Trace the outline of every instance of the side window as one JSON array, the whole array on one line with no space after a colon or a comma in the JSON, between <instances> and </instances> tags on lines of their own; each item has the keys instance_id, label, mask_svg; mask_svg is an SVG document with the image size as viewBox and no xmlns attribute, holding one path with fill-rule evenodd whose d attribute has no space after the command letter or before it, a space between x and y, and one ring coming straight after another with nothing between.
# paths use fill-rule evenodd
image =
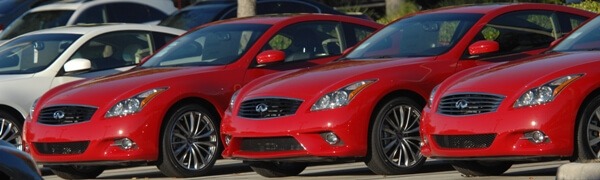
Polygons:
<instances>
[{"instance_id":1,"label":"side window","mask_svg":"<svg viewBox=\"0 0 600 180\"><path fill-rule=\"evenodd\" d=\"M265 2L263 3L259 3L257 4L257 8L256 10L257 14L270 14L291 13L320 13L319 9L318 9L313 6L308 5L303 3L289 2Z\"/></svg>"},{"instance_id":2,"label":"side window","mask_svg":"<svg viewBox=\"0 0 600 180\"><path fill-rule=\"evenodd\" d=\"M268 43L263 49L264 50L274 49L284 51L286 55L285 62L294 61L300 61L307 60L319 57L323 57L333 55L340 55L344 47L341 38L342 32L341 23L335 22L308 22L306 23L300 23L286 27L278 32Z\"/></svg>"},{"instance_id":3,"label":"side window","mask_svg":"<svg viewBox=\"0 0 600 180\"><path fill-rule=\"evenodd\" d=\"M376 29L371 28L348 23L344 23L344 32L346 36L345 40L345 48L351 47L355 45L359 42L373 33Z\"/></svg>"},{"instance_id":4,"label":"side window","mask_svg":"<svg viewBox=\"0 0 600 180\"><path fill-rule=\"evenodd\" d=\"M153 32L154 48L155 50L162 47L163 46L167 43L171 41L172 40L177 37L177 36L169 34L155 32L154 34Z\"/></svg>"},{"instance_id":5,"label":"side window","mask_svg":"<svg viewBox=\"0 0 600 180\"><path fill-rule=\"evenodd\" d=\"M94 38L87 42L81 47L77 51L70 59L78 58L82 58L90 60L92 64L92 71L110 69L138 64L142 58L154 52L151 46L151 34L146 32L116 32L114 33L108 33Z\"/></svg>"},{"instance_id":6,"label":"side window","mask_svg":"<svg viewBox=\"0 0 600 180\"><path fill-rule=\"evenodd\" d=\"M499 54L507 54L520 52L548 47L553 40L558 36L558 32L555 30L556 24L553 24L553 12L547 11L521 11L504 14L498 17L489 22L475 38L473 42L480 40L492 40L498 42L500 46Z\"/></svg>"},{"instance_id":7,"label":"side window","mask_svg":"<svg viewBox=\"0 0 600 180\"><path fill-rule=\"evenodd\" d=\"M114 3L112 4L108 4L107 6L108 22L115 22L138 23L143 23L151 21L158 20L165 18L167 15L154 8L145 5L134 3Z\"/></svg>"},{"instance_id":8,"label":"side window","mask_svg":"<svg viewBox=\"0 0 600 180\"><path fill-rule=\"evenodd\" d=\"M561 34L558 36L562 36L568 33L576 28L588 19L587 17L580 16L566 13L560 12L558 12L558 17L560 24L561 30Z\"/></svg>"},{"instance_id":9,"label":"side window","mask_svg":"<svg viewBox=\"0 0 600 180\"><path fill-rule=\"evenodd\" d=\"M105 9L105 5L98 5L87 9L79 15L80 16L76 19L75 24L96 23L103 23L107 22L107 18Z\"/></svg>"}]
</instances>

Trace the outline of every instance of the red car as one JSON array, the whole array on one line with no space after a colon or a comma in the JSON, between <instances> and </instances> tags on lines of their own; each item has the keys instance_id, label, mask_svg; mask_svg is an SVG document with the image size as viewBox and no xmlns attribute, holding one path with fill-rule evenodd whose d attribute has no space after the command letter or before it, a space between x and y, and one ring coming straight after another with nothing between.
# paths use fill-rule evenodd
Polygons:
<instances>
[{"instance_id":1,"label":"red car","mask_svg":"<svg viewBox=\"0 0 600 180\"><path fill-rule=\"evenodd\" d=\"M129 71L111 76L71 83L52 89L40 98L32 110L32 116L26 120L24 131L25 146L36 161L49 167L59 176L65 178L93 178L102 173L105 165L156 164L164 175L178 177L199 176L207 173L220 155L223 146L219 140L219 126L223 113L228 106L231 94L249 81L269 73L326 63L338 58L345 49L354 45L382 26L374 22L345 16L304 14L306 15L257 17L225 21L200 27L185 34L167 45L140 65Z\"/></svg>"},{"instance_id":2,"label":"red car","mask_svg":"<svg viewBox=\"0 0 600 180\"><path fill-rule=\"evenodd\" d=\"M556 5L540 4L498 4L496 5L466 6L440 9L421 13L403 18L385 27L356 47L341 60L317 67L269 75L258 79L246 85L235 95L221 125L221 137L227 145L222 155L226 158L244 160L259 174L267 177L296 175L302 172L309 162L330 161L364 161L373 172L384 175L413 172L426 161L420 153L419 121L421 117L421 111L433 87L449 76L464 69L493 62L511 60L535 54L544 50L557 38L595 14L589 12Z\"/></svg>"},{"instance_id":3,"label":"red car","mask_svg":"<svg viewBox=\"0 0 600 180\"><path fill-rule=\"evenodd\" d=\"M439 85L437 91L432 92L432 104L424 109L421 130L423 140L422 153L428 157L438 159L453 159L452 164L456 170L468 176L500 175L509 169L514 162L550 159L568 159L581 162L598 161L600 156L600 74L600 62L600 18L595 18L564 39L552 49L543 55L514 62L471 69L452 76Z\"/></svg>"}]
</instances>

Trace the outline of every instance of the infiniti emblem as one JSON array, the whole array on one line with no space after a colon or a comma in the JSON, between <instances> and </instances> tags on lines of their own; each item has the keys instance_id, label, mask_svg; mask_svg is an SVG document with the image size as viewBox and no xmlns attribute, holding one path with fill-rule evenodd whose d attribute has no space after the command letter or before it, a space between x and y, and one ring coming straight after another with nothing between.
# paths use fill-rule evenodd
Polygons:
<instances>
[{"instance_id":1,"label":"infiniti emblem","mask_svg":"<svg viewBox=\"0 0 600 180\"><path fill-rule=\"evenodd\" d=\"M65 114L65 112L60 110L56 111L53 113L54 120L55 119L60 119L64 118Z\"/></svg>"},{"instance_id":2,"label":"infiniti emblem","mask_svg":"<svg viewBox=\"0 0 600 180\"><path fill-rule=\"evenodd\" d=\"M257 112L262 113L267 111L268 109L268 105L264 104L265 103L261 103L257 105L255 109L256 111Z\"/></svg>"},{"instance_id":3,"label":"infiniti emblem","mask_svg":"<svg viewBox=\"0 0 600 180\"><path fill-rule=\"evenodd\" d=\"M464 109L468 107L469 102L467 100L462 99L458 100L455 104L455 107L458 109Z\"/></svg>"}]
</instances>

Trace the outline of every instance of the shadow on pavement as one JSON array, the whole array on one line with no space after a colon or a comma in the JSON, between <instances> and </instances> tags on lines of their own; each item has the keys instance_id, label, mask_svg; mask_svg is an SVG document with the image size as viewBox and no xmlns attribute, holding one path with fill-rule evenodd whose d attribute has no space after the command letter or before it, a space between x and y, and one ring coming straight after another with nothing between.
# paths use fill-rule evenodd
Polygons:
<instances>
[{"instance_id":1,"label":"shadow on pavement","mask_svg":"<svg viewBox=\"0 0 600 180\"><path fill-rule=\"evenodd\" d=\"M352 175L376 175L371 171L365 166L366 167L360 168L356 168L339 170L322 172L314 173L305 173L298 175L302 177L319 176L329 176ZM440 161L432 161L430 162L426 162L424 166L419 170L416 173L415 171L414 174L419 173L439 172L442 171L454 171L454 169L450 164ZM408 173L406 174L413 174L414 173Z\"/></svg>"},{"instance_id":2,"label":"shadow on pavement","mask_svg":"<svg viewBox=\"0 0 600 180\"><path fill-rule=\"evenodd\" d=\"M234 164L215 165L211 170L206 176L222 175L227 174L231 174L249 172L253 170L248 166L241 163L236 163ZM103 176L97 178L99 179L127 179L154 178L167 178L166 176L161 173L157 168L155 171L149 172L140 173L132 174L121 175L107 176Z\"/></svg>"}]
</instances>

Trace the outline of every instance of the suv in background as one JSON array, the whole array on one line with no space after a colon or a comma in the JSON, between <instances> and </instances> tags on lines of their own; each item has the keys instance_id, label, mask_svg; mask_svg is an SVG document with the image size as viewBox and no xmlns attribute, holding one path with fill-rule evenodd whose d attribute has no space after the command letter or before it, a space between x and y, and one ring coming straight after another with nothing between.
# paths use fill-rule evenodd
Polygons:
<instances>
[{"instance_id":1,"label":"suv in background","mask_svg":"<svg viewBox=\"0 0 600 180\"><path fill-rule=\"evenodd\" d=\"M237 1L229 0L222 0L218 1L201 1L180 10L172 14L168 17L162 20L159 24L160 25L188 30L192 28L209 22L237 17ZM257 0L256 5L256 15L269 14L298 13L321 13L343 15L347 15L367 19L366 16L358 15L351 15L340 12L330 7L314 1L308 0Z\"/></svg>"},{"instance_id":2,"label":"suv in background","mask_svg":"<svg viewBox=\"0 0 600 180\"><path fill-rule=\"evenodd\" d=\"M176 10L172 1L164 0L107 0L97 1L75 0L65 0L37 7L25 13L11 23L0 35L0 40L7 40L28 32L60 26L79 24L118 22L129 23L156 23Z\"/></svg>"}]
</instances>

